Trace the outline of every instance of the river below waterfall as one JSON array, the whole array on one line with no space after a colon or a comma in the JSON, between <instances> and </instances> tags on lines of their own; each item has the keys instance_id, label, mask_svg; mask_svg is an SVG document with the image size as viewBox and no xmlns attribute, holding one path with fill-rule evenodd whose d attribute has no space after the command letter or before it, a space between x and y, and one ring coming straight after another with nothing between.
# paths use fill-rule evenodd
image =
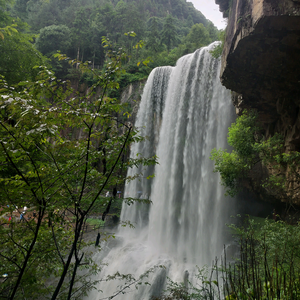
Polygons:
<instances>
[{"instance_id":1,"label":"river below waterfall","mask_svg":"<svg viewBox=\"0 0 300 300\"><path fill-rule=\"evenodd\" d=\"M213 163L209 158L212 148L227 148L227 130L234 118L234 110L232 105L230 92L221 85L219 78L220 60L214 59L209 52L217 43L209 45L179 59L175 67L160 67L152 71L145 86L135 126L139 128L142 136L147 136L147 140L131 146L131 157L157 155L159 164L146 170L140 169L131 169L127 175L132 176L138 172L143 172L142 178L129 182L125 190L125 197L148 198L153 202L149 205L138 203L130 206L123 204L121 220L131 222L136 228L120 227L114 240L102 245L102 251L94 256L94 260L108 264L98 277L102 279L117 272L124 274L131 274L136 278L157 265L161 265L150 272L147 280L151 285L141 285L136 289L133 284L113 299L132 300L147 300L159 295L166 286L167 276L178 283L188 279L192 281L196 270L195 266L210 266L215 257L220 255L227 240L225 223L230 214L234 214L233 209L234 200L224 197L224 192L217 173L213 173ZM122 289L118 279L102 282L97 288L103 292L93 290L86 299L107 299ZM154 180L145 178L154 173Z\"/></svg>"}]
</instances>

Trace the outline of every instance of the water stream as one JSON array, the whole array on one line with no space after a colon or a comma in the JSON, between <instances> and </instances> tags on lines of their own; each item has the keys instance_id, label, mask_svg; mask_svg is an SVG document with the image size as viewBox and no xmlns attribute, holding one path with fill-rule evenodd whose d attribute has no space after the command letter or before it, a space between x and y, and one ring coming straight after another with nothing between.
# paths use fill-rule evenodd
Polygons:
<instances>
[{"instance_id":1,"label":"water stream","mask_svg":"<svg viewBox=\"0 0 300 300\"><path fill-rule=\"evenodd\" d=\"M220 61L213 58L209 52L215 43L179 59L175 67L161 67L152 71L145 86L135 126L140 127L141 135L149 137L145 141L132 146L131 156L135 157L139 153L145 156L158 155L159 164L145 171L141 169L133 169L128 172L129 177L138 172L143 172L143 179L131 181L126 187L125 197L150 198L152 205L136 204L131 206L123 205L121 220L128 220L135 225L135 229L124 227L119 229L114 242L103 245L103 251L96 259L101 259L108 264L101 274L101 278L116 272L138 276L154 266L163 264L164 268L157 268L149 274L148 280L152 285L142 285L137 289L127 289L125 294L121 294L113 299L132 300L145 300L158 295L165 288L167 275L174 281L183 282L187 276L192 280L196 266L211 265L212 260L221 254L226 238L225 221L232 212L232 201L223 196L224 191L220 185L218 174L213 173L213 162L209 159L211 148L226 147L227 130L233 120L234 113L229 91L224 88L219 81ZM111 295L118 291L120 282L110 281L102 284L98 287L104 292L92 292L87 299L102 299ZM145 178L155 172L154 180Z\"/></svg>"}]
</instances>

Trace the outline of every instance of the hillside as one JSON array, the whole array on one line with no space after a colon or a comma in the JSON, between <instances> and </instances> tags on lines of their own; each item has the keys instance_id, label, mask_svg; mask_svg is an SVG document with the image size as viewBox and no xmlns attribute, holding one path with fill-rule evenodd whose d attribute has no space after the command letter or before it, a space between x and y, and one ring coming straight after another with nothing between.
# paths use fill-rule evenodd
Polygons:
<instances>
[{"instance_id":1,"label":"hillside","mask_svg":"<svg viewBox=\"0 0 300 300\"><path fill-rule=\"evenodd\" d=\"M52 66L59 77L66 77L69 73L69 66L53 60L53 54L60 51L73 59L90 62L91 67L101 69L106 61L101 37L106 36L110 41L114 50L122 47L131 57L126 61L128 73L140 73L137 79L147 76L153 67L164 65L173 65L180 56L192 52L196 49L218 39L219 32L212 22L206 19L202 13L194 8L193 4L184 0L130 0L126 1L108 0L70 0L66 1L52 0L48 1L36 0L18 0L14 2L5 1L4 11L9 15L10 20L4 20L3 25L19 24L15 27L20 33L29 34L33 37L31 41L36 49L50 59ZM142 65L137 69L137 63L144 60L148 61L148 68ZM8 67L3 67L3 63L0 63L0 73L4 74ZM124 33L135 32L135 37ZM28 23L30 27L20 25Z\"/></svg>"}]
</instances>

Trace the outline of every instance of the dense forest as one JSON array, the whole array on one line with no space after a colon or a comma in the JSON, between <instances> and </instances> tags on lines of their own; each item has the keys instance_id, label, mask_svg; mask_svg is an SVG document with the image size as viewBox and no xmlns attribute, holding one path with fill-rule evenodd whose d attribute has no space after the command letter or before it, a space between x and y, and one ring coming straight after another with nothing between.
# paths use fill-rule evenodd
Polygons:
<instances>
[{"instance_id":1,"label":"dense forest","mask_svg":"<svg viewBox=\"0 0 300 300\"><path fill-rule=\"evenodd\" d=\"M37 73L31 70L33 66L48 63L60 78L70 78L78 76L77 72L72 71L67 63L58 62L53 56L58 51L65 54L72 59L89 62L91 68L100 69L104 66L106 59L102 41L103 36L109 39L114 51L122 47L130 55L127 59L126 64L127 75L123 77L123 84L146 77L154 67L162 65L174 65L178 58L218 39L219 32L212 22L206 19L203 14L195 9L192 3L181 0L130 0L126 1L108 0L69 0L65 1L53 0L48 1L36 0L26 0L6 1L2 0L0 8L0 30L1 34L0 45L1 57L0 72L10 83L15 83L33 76ZM90 79L85 76L81 78L91 84Z\"/></svg>"}]
</instances>

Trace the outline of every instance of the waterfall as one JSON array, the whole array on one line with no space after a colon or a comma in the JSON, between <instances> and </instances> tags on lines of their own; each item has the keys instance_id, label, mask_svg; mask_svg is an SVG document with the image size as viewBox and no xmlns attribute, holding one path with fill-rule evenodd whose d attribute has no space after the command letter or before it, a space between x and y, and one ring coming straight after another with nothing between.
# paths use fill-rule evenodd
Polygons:
<instances>
[{"instance_id":1,"label":"waterfall","mask_svg":"<svg viewBox=\"0 0 300 300\"><path fill-rule=\"evenodd\" d=\"M136 120L135 127L139 129L139 134L147 139L143 141L132 145L131 150L131 158L137 158L137 155L141 154L145 157L151 157L156 155L156 147L158 143L159 136L165 102L170 74L173 68L168 66L169 67L160 67L153 70L149 76L143 92L142 98ZM124 196L125 198L129 197L145 199L150 199L152 180L146 178L154 174L154 166L147 167L146 169L140 166L139 168L133 168L128 170L127 176L132 177L136 174L142 174L142 177L129 183L126 187ZM145 226L148 221L149 205L141 205L136 203L132 206L124 205L122 209L121 220L130 220L135 226L140 228Z\"/></svg>"},{"instance_id":2,"label":"waterfall","mask_svg":"<svg viewBox=\"0 0 300 300\"><path fill-rule=\"evenodd\" d=\"M219 82L220 61L213 58L209 53L215 45L215 43L200 49L179 59L175 67L164 67L153 70L145 86L137 118L136 125L148 139L132 146L131 154L134 158L139 152L144 156L157 154L159 164L145 171L141 169L133 169L128 172L129 177L138 172L143 173L142 180L133 180L127 185L125 196L151 198L152 205L138 204L128 206L124 204L121 217L123 221L128 220L135 225L136 229L126 228L120 229L113 244L106 244L98 258L108 264L101 274L101 278L118 271L124 274L131 274L136 277L157 265L163 265L163 268L158 268L149 274L148 280L152 285L142 285L132 293L129 289L113 299L132 300L147 300L154 296L158 296L165 287L167 276L178 282L183 282L188 275L190 281L195 271L195 266L211 265L213 259L221 254L225 241L224 226L230 210L229 200L223 196L224 191L220 185L218 174L213 173L213 162L209 159L211 148L226 147L227 132L234 115L229 92ZM108 281L98 287L104 292L93 292L88 299L103 299L115 293L119 288L119 283ZM145 178L154 171L155 175L153 182Z\"/></svg>"}]
</instances>

